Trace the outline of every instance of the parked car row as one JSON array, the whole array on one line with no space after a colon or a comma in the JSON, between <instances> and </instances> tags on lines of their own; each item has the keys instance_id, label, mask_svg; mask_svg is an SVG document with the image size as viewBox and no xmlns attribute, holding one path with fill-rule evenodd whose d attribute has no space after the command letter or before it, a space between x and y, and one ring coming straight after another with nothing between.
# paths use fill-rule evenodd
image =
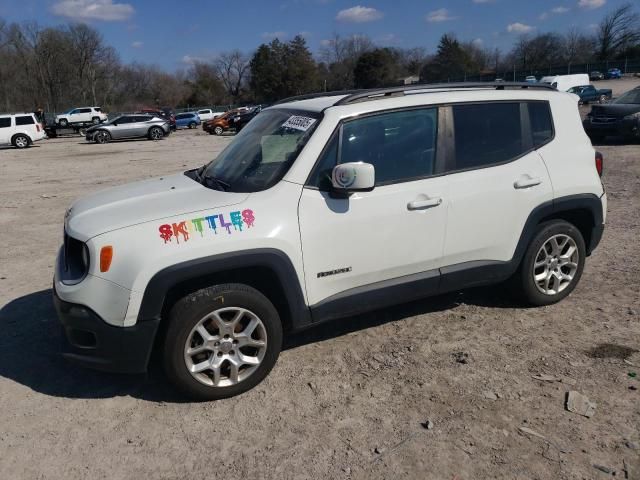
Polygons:
<instances>
[{"instance_id":1,"label":"parked car row","mask_svg":"<svg viewBox=\"0 0 640 480\"><path fill-rule=\"evenodd\" d=\"M235 131L236 133L242 130L265 106L261 105L251 107L245 107L228 111L222 115L203 123L203 130L212 135L221 135L228 131Z\"/></svg>"}]
</instances>

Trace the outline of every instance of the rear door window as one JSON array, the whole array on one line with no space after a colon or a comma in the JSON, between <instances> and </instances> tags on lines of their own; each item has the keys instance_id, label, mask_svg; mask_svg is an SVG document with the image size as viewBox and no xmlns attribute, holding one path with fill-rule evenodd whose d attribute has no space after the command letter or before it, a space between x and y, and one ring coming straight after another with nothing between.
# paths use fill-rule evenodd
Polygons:
<instances>
[{"instance_id":1,"label":"rear door window","mask_svg":"<svg viewBox=\"0 0 640 480\"><path fill-rule=\"evenodd\" d=\"M521 119L521 107L519 102L497 102L493 103L453 105L454 127L455 163L454 170L462 170L485 167L513 160L529 150L528 141L524 140Z\"/></svg>"},{"instance_id":2,"label":"rear door window","mask_svg":"<svg viewBox=\"0 0 640 480\"><path fill-rule=\"evenodd\" d=\"M29 115L30 116L16 116L16 125L31 125L36 123L33 117Z\"/></svg>"},{"instance_id":3,"label":"rear door window","mask_svg":"<svg viewBox=\"0 0 640 480\"><path fill-rule=\"evenodd\" d=\"M0 118L0 128L7 128L11 127L12 122L11 121L11 117L4 117Z\"/></svg>"}]
</instances>

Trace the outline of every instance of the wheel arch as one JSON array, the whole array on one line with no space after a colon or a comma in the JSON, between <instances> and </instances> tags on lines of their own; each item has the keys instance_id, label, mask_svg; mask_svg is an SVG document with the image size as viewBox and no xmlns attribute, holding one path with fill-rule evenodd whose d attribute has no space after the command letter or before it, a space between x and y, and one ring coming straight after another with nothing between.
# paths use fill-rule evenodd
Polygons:
<instances>
[{"instance_id":1,"label":"wheel arch","mask_svg":"<svg viewBox=\"0 0 640 480\"><path fill-rule=\"evenodd\" d=\"M601 238L603 226L603 218L602 203L599 197L593 194L579 194L554 199L535 208L529 216L527 220L514 254L513 263L519 265L529 244L535 235L539 225L550 220L564 220L576 226L584 238L588 256L595 249Z\"/></svg>"},{"instance_id":2,"label":"wheel arch","mask_svg":"<svg viewBox=\"0 0 640 480\"><path fill-rule=\"evenodd\" d=\"M188 294L208 286L224 283L242 283L250 286L261 292L274 304L280 315L285 330L295 330L308 326L312 321L295 268L287 256L282 251L274 249L258 249L217 255L195 259L168 267L156 273L146 285L138 315L138 322L154 319L163 319L176 301Z\"/></svg>"}]
</instances>

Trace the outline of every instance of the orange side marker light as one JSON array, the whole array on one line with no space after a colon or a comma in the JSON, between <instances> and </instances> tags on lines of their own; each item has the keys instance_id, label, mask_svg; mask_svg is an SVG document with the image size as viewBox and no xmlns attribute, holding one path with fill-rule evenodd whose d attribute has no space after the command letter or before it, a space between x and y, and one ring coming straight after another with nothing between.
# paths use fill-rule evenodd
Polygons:
<instances>
[{"instance_id":1,"label":"orange side marker light","mask_svg":"<svg viewBox=\"0 0 640 480\"><path fill-rule=\"evenodd\" d=\"M100 272L107 272L109 269L112 261L113 255L113 246L105 246L101 248L100 255Z\"/></svg>"}]
</instances>

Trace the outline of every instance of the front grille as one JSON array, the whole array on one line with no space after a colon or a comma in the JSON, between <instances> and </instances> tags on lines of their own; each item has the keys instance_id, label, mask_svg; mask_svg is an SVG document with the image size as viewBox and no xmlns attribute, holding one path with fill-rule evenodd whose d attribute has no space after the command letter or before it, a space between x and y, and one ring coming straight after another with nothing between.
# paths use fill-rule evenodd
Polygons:
<instances>
[{"instance_id":1,"label":"front grille","mask_svg":"<svg viewBox=\"0 0 640 480\"><path fill-rule=\"evenodd\" d=\"M597 124L611 124L615 123L620 120L619 119L618 117L612 116L596 116L592 117L592 123Z\"/></svg>"}]
</instances>

